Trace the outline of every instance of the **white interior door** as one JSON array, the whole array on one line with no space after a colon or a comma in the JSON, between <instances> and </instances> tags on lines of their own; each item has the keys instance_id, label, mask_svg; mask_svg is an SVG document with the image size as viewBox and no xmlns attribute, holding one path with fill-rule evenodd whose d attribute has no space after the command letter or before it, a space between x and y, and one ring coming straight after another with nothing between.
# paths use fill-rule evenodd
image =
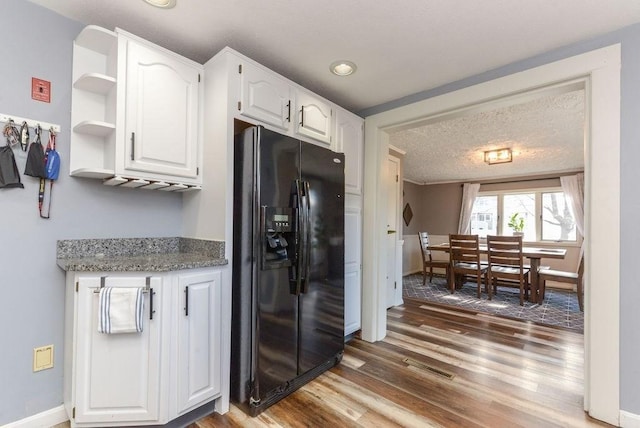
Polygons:
<instances>
[{"instance_id":1,"label":"white interior door","mask_svg":"<svg viewBox=\"0 0 640 428\"><path fill-rule=\"evenodd\" d=\"M400 160L396 157L389 155L387 165L387 190L388 194L387 219L387 307L393 306L396 299L397 288L402 286L397 283L396 276L397 263L396 262L397 252L396 250L398 238L398 209L399 187Z\"/></svg>"}]
</instances>

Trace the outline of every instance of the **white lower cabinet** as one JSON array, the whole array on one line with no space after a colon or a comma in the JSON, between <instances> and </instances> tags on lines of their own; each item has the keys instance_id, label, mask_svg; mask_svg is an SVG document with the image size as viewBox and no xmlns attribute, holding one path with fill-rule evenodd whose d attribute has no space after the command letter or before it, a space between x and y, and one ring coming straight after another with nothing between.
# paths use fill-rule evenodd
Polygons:
<instances>
[{"instance_id":1,"label":"white lower cabinet","mask_svg":"<svg viewBox=\"0 0 640 428\"><path fill-rule=\"evenodd\" d=\"M222 273L219 269L205 268L166 273L68 273L67 278L65 326L65 370L64 401L72 427L107 427L163 424L222 395L221 314ZM106 334L98 333L99 291L101 287L144 287L144 308L143 329L142 333Z\"/></svg>"},{"instance_id":2,"label":"white lower cabinet","mask_svg":"<svg viewBox=\"0 0 640 428\"><path fill-rule=\"evenodd\" d=\"M173 289L179 293L174 302L179 304L174 313L178 313L176 367L174 371L177 388L170 388L176 392L177 415L180 415L208 401L221 393L220 347L221 325L221 272L184 273L177 276L178 285Z\"/></svg>"},{"instance_id":3,"label":"white lower cabinet","mask_svg":"<svg viewBox=\"0 0 640 428\"><path fill-rule=\"evenodd\" d=\"M361 294L362 288L361 283L362 259L361 255L362 225L362 210L357 204L361 199L354 197L348 197L345 206L345 270L344 297L345 336L352 334L361 328Z\"/></svg>"},{"instance_id":4,"label":"white lower cabinet","mask_svg":"<svg viewBox=\"0 0 640 428\"><path fill-rule=\"evenodd\" d=\"M71 377L75 405L72 412L73 419L78 426L104 426L123 421L139 423L159 422L160 418L160 408L162 340L162 322L169 314L162 310L164 292L161 277L150 277L149 293L153 293L154 312L151 320L151 304L145 304L143 332L133 334L103 334L98 332L98 300L101 277L91 276L77 277L78 289L76 295L74 325L75 334L74 367ZM104 286L131 287L145 287L146 277L106 277ZM148 293L144 299L151 301Z\"/></svg>"}]
</instances>

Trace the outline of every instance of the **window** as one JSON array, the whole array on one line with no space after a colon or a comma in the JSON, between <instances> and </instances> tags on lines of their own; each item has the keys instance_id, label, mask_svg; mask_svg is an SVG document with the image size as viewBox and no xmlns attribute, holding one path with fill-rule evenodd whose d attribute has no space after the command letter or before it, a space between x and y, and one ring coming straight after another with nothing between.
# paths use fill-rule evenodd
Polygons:
<instances>
[{"instance_id":1,"label":"window","mask_svg":"<svg viewBox=\"0 0 640 428\"><path fill-rule=\"evenodd\" d=\"M574 215L572 209L563 192L546 192L542 194L542 240L567 241L576 241L576 231Z\"/></svg>"},{"instance_id":2,"label":"window","mask_svg":"<svg viewBox=\"0 0 640 428\"><path fill-rule=\"evenodd\" d=\"M498 206L498 196L479 196L475 200L471 218L471 234L476 234L481 237L485 237L488 235L493 235L497 234Z\"/></svg>"},{"instance_id":3,"label":"window","mask_svg":"<svg viewBox=\"0 0 640 428\"><path fill-rule=\"evenodd\" d=\"M475 200L471 218L471 234L477 234L483 238L489 235L509 235L518 231L512 226L522 224L523 240L531 242L538 241L563 241L575 242L577 238L574 215L571 207L562 191L557 188L543 191L503 192L481 193Z\"/></svg>"}]
</instances>

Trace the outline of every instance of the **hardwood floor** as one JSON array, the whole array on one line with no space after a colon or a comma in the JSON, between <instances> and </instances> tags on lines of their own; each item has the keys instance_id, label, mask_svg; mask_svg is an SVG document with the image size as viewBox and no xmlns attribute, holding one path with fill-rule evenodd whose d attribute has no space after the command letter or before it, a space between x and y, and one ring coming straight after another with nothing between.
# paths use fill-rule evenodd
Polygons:
<instances>
[{"instance_id":1,"label":"hardwood floor","mask_svg":"<svg viewBox=\"0 0 640 428\"><path fill-rule=\"evenodd\" d=\"M507 319L405 299L405 305L388 310L388 334L384 340L373 344L357 339L347 343L343 362L252 419L233 406L227 415L213 414L193 424L188 428L233 427L487 427L571 427L610 426L589 418L582 409L583 391L583 335L571 331Z\"/></svg>"}]
</instances>

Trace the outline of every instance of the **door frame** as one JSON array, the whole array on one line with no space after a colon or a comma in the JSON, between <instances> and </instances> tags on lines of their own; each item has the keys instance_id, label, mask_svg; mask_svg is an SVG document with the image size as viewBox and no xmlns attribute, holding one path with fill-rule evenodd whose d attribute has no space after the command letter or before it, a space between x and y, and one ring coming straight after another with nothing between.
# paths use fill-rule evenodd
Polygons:
<instances>
[{"instance_id":1,"label":"door frame","mask_svg":"<svg viewBox=\"0 0 640 428\"><path fill-rule=\"evenodd\" d=\"M395 239L392 247L394 263L393 279L395 287L391 301L389 300L390 290L387 290L387 308L398 305L403 303L402 298L402 283L398 284L399 273L401 273L402 269L398 273L398 267L399 261L401 267L401 259L398 261L398 247L402 228L401 221L401 211L400 207L401 197L401 190L400 183L402 170L401 169L401 158L389 153L387 157L387 167L390 162L396 164L397 177L395 182L396 200L388 202L387 209L387 213L389 213L389 207L393 208L395 212L395 224L388 226L395 231ZM394 184L389 181L387 189ZM387 176L388 181L393 179ZM389 256L385 257L388 261Z\"/></svg>"},{"instance_id":2,"label":"door frame","mask_svg":"<svg viewBox=\"0 0 640 428\"><path fill-rule=\"evenodd\" d=\"M585 256L585 373L584 406L591 416L617 426L620 418L619 381L620 231L620 87L621 45L616 44L397 108L367 117L365 121L365 180L363 229L371 231L363 236L363 300L362 339L376 342L386 336L386 291L385 286L386 266L385 223L387 199L383 178L389 143L389 132L403 128L409 128L428 119L432 120L490 102L516 96L567 82L582 81L586 90L585 129Z\"/></svg>"}]
</instances>

